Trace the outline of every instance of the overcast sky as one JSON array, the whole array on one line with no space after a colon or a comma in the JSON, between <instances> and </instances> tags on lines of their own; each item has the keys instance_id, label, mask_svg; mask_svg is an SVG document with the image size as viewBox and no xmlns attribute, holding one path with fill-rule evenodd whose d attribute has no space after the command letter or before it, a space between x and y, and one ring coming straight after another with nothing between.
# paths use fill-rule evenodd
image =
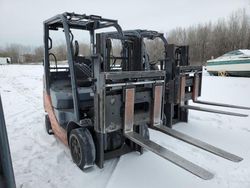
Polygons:
<instances>
[{"instance_id":1,"label":"overcast sky","mask_svg":"<svg viewBox=\"0 0 250 188\"><path fill-rule=\"evenodd\" d=\"M70 12L92 14L100 15L107 18L118 20L123 29L134 29L138 28L143 29L152 29L166 32L179 26L184 27L199 23L204 23L210 21L215 21L220 18L227 17L231 12L244 7L250 14L250 0L125 0L121 1L117 0L36 0L0 0L0 46L4 46L13 43L20 43L24 45L28 45L35 46L42 45L43 29L43 21L55 15L66 11Z\"/></svg>"}]
</instances>

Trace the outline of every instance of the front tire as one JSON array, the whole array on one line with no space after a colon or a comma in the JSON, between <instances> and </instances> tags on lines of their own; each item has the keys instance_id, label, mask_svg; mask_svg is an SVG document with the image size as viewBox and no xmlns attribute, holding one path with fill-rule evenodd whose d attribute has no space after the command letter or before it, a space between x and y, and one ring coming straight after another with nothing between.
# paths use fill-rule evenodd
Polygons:
<instances>
[{"instance_id":1,"label":"front tire","mask_svg":"<svg viewBox=\"0 0 250 188\"><path fill-rule=\"evenodd\" d=\"M70 149L72 158L74 163L82 170L83 170L90 167L94 165L95 160L96 156L96 152L94 142L91 134L87 128L76 128L78 129L74 129L70 132L69 145Z\"/></svg>"}]
</instances>

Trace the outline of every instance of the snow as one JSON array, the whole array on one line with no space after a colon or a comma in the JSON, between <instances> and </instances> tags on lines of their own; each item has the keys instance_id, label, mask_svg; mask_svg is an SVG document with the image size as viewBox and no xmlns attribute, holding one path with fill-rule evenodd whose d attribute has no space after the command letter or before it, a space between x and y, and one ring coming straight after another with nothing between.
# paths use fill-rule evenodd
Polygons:
<instances>
[{"instance_id":1,"label":"snow","mask_svg":"<svg viewBox=\"0 0 250 188\"><path fill-rule=\"evenodd\" d=\"M42 81L43 67L40 65L9 65L0 67L0 90L2 97L15 175L17 186L19 188L53 188L78 188L82 187L95 188L126 188L173 187L184 188L189 187L196 188L208 188L212 187L217 188L250 188L250 125L249 127L250 117L244 118L194 111L190 111L189 119L189 123L179 123L173 128L233 153L244 158L242 162L236 163L224 159L156 131L150 130L151 139L174 152L212 172L216 176L211 180L203 180L193 175L179 167L169 162L148 151L141 155L135 152L124 155L122 157L106 161L103 169L99 169L97 166L84 172L78 169L71 159L69 150L58 140L53 136L46 135L44 128L42 92ZM240 105L250 106L250 78L229 78L205 76L203 78L202 99L211 101L229 103ZM217 109L221 109L250 114L250 112L245 110L241 110L212 107Z\"/></svg>"}]
</instances>

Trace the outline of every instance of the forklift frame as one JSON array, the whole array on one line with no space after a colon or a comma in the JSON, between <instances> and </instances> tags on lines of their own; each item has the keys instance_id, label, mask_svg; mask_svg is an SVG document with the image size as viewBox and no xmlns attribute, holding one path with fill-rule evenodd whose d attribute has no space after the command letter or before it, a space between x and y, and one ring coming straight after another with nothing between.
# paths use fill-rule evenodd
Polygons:
<instances>
[{"instance_id":1,"label":"forklift frame","mask_svg":"<svg viewBox=\"0 0 250 188\"><path fill-rule=\"evenodd\" d=\"M96 148L96 164L101 168L103 168L104 160L116 157L132 151L138 151L142 153L142 149L139 145L131 143L125 144L120 148L116 150L104 153L104 138L106 133L105 126L105 109L104 105L105 101L105 92L106 88L124 86L128 87L145 84L155 84L164 82L165 73L157 71L147 71L149 72L134 71L130 72L127 67L124 72L109 72L106 66L103 67L104 71L101 71L101 65L102 57L106 62L106 58L100 56L101 50L105 45L102 41L110 36L104 33L102 34L97 34L97 38L95 40L95 30L113 26L117 31L115 38L120 39L124 47L124 39L122 30L116 20L106 19L99 16L93 15L88 16L84 14L67 13L63 13L49 19L44 22L44 88L44 104L45 110L48 114L52 129L54 134L61 139L64 144L68 145L70 131L79 127L86 127L90 129L94 136ZM49 36L49 30L58 30L58 28L63 28L65 35L67 46L67 54L71 81L74 111L75 116L73 121L69 122L66 131L60 126L53 110L51 97L50 96L50 68L49 51L52 47L52 40ZM70 29L80 29L89 31L91 40L92 52L91 56L93 67L93 79L90 81L94 84L93 87L95 92L94 103L95 110L94 125L94 130L88 125L82 124L79 111L79 97L76 80L76 71L74 66L72 42L70 36ZM120 83L109 84L111 80L119 80L124 79L128 80L132 79L149 79L151 78L162 78L159 80L155 80L138 82ZM99 40L99 46L95 45L96 40ZM105 83L105 80L109 80L109 83ZM99 38L103 38L101 42ZM125 50L123 46L123 53Z\"/></svg>"}]
</instances>

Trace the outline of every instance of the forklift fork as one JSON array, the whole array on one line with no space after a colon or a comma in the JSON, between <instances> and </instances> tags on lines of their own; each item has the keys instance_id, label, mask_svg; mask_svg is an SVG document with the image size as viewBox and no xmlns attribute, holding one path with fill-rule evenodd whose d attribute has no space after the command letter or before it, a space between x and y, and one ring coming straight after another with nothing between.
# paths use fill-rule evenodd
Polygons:
<instances>
[{"instance_id":1,"label":"forklift fork","mask_svg":"<svg viewBox=\"0 0 250 188\"><path fill-rule=\"evenodd\" d=\"M181 108L186 109L201 111L209 112L214 113L229 115L232 116L245 117L249 116L247 114L237 113L220 110L213 109L201 107L197 106L187 105L184 104L185 98L186 79L185 75L183 75L179 78L181 79L180 84L180 100ZM194 80L192 95L192 100L194 103L198 103L200 104L217 106L233 108L244 109L250 110L250 108L241 106L227 104L211 102L206 101L202 101L198 100L199 89L200 83L200 78L198 74L194 74L194 77L193 82Z\"/></svg>"},{"instance_id":2,"label":"forklift fork","mask_svg":"<svg viewBox=\"0 0 250 188\"><path fill-rule=\"evenodd\" d=\"M238 162L244 159L228 152L216 147L197 139L190 136L177 131L173 129L168 128L167 126L163 126L162 124L158 123L160 121L154 117L156 116L153 116L153 126L151 126L152 128L164 133L175 138L183 141L199 148L207 151L224 158L234 162ZM162 86L155 86L154 93L154 108L153 112L159 107L161 107L161 103L160 99L163 98L159 95L162 93ZM161 114L159 113L161 112L157 111L155 112ZM184 99L183 95L182 98Z\"/></svg>"},{"instance_id":3,"label":"forklift fork","mask_svg":"<svg viewBox=\"0 0 250 188\"><path fill-rule=\"evenodd\" d=\"M198 89L200 82L200 77L196 74L195 73L194 80L194 90L192 98L194 103L196 103L208 105L219 106L223 107L236 108L241 109L250 110L250 107L247 107L235 105L225 104L221 103L211 102L206 101L198 100Z\"/></svg>"},{"instance_id":4,"label":"forklift fork","mask_svg":"<svg viewBox=\"0 0 250 188\"><path fill-rule=\"evenodd\" d=\"M184 169L201 178L205 180L207 180L212 179L214 175L208 171L201 167L187 160L171 151L152 141L148 139L143 138L142 136L135 132L133 128L134 124L134 108L135 92L135 88L126 88L125 91L125 100L124 123L124 133L125 137L126 137L133 142L145 148L167 160L168 160ZM154 101L152 117L152 126L160 126L161 122L161 110L162 96L162 92L163 86L161 85L156 85L154 88Z\"/></svg>"}]
</instances>

